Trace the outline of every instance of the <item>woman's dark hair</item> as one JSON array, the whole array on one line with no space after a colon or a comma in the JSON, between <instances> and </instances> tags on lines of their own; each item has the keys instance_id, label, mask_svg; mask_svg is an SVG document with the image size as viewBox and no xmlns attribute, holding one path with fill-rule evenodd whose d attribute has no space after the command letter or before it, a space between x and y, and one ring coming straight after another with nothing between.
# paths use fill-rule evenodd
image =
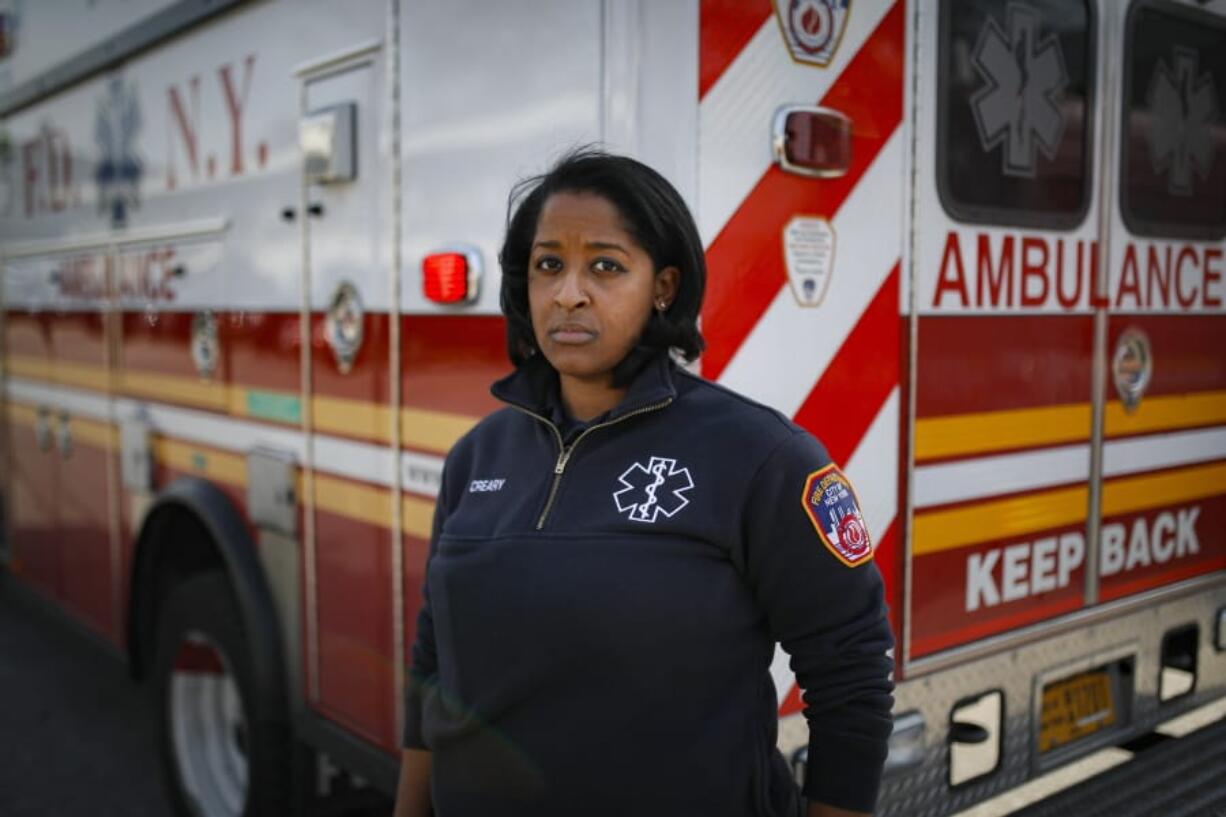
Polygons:
<instances>
[{"instance_id":1,"label":"woman's dark hair","mask_svg":"<svg viewBox=\"0 0 1226 817\"><path fill-rule=\"evenodd\" d=\"M566 154L547 173L521 181L510 192L506 236L498 258L502 269L501 308L507 319L508 356L516 366L539 352L532 326L528 298L528 266L541 210L548 197L559 192L595 194L613 203L625 223L625 227L651 258L655 272L673 265L679 272L678 292L664 313L653 311L637 345L614 372L614 382L623 385L646 360L663 351L675 349L689 362L705 348L697 323L706 281L706 267L701 240L695 222L679 193L662 175L639 161L587 147Z\"/></svg>"}]
</instances>

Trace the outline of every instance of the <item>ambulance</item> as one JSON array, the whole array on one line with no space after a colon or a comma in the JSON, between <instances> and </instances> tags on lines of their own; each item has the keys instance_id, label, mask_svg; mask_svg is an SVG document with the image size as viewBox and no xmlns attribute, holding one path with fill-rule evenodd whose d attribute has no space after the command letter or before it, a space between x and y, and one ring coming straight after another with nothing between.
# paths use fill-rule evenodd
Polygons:
<instances>
[{"instance_id":1,"label":"ambulance","mask_svg":"<svg viewBox=\"0 0 1226 817\"><path fill-rule=\"evenodd\" d=\"M858 488L896 633L896 709L879 815L952 814L1104 747L1134 742L1168 719L1226 695L1226 1L1162 0L0 0L0 262L3 266L3 560L9 584L31 592L114 652L152 691L166 776L181 814L251 815L259 797L300 810L323 788L394 792L406 677L441 466L450 446L496 404L487 386L507 371L497 258L511 186L578 145L598 144L656 166L686 196L701 229L709 272L698 373L783 411L817 435ZM779 699L780 749L800 767L806 735L801 696L781 651L771 668Z\"/></svg>"}]
</instances>

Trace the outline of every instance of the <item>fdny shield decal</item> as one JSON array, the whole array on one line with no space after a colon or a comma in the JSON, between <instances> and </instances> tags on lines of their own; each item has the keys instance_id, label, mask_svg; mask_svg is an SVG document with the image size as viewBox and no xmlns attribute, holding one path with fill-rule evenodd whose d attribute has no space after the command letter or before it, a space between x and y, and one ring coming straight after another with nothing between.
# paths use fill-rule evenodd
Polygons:
<instances>
[{"instance_id":1,"label":"fdny shield decal","mask_svg":"<svg viewBox=\"0 0 1226 817\"><path fill-rule=\"evenodd\" d=\"M832 464L810 474L806 480L802 497L802 506L827 548L845 565L853 567L871 560L873 551L865 521L861 512L851 483L833 463Z\"/></svg>"},{"instance_id":2,"label":"fdny shield decal","mask_svg":"<svg viewBox=\"0 0 1226 817\"><path fill-rule=\"evenodd\" d=\"M851 0L773 0L776 16L785 41L794 60L823 67L829 64L834 55L846 25Z\"/></svg>"}]
</instances>

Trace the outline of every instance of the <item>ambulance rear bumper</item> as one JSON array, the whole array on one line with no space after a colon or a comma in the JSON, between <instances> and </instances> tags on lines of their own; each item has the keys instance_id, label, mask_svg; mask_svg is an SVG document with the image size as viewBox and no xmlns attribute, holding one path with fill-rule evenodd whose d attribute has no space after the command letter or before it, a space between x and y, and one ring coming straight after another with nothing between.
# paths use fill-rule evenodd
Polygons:
<instances>
[{"instance_id":1,"label":"ambulance rear bumper","mask_svg":"<svg viewBox=\"0 0 1226 817\"><path fill-rule=\"evenodd\" d=\"M893 757L885 776L877 813L883 817L939 817L957 812L1007 792L1099 750L1128 743L1150 733L1170 719L1226 697L1226 646L1223 613L1226 608L1226 572L1220 571L1074 621L1055 622L1023 642L1016 641L993 653L965 654L900 681L895 691L896 720L912 712L916 729L896 731ZM1041 749L1044 691L1086 673L1105 673L1114 686L1113 720L1099 730ZM972 704L972 715L964 719L978 724L974 711L980 701L989 702L986 740L961 728L965 706ZM1162 688L1167 666L1189 670L1192 677L1187 688ZM973 761L955 775L955 753Z\"/></svg>"},{"instance_id":2,"label":"ambulance rear bumper","mask_svg":"<svg viewBox=\"0 0 1226 817\"><path fill-rule=\"evenodd\" d=\"M1057 817L1064 815L1117 817L1159 815L1166 817L1197 817L1226 815L1226 718L1184 736L1164 741L1145 749L1128 761L1017 812L1013 817Z\"/></svg>"}]
</instances>

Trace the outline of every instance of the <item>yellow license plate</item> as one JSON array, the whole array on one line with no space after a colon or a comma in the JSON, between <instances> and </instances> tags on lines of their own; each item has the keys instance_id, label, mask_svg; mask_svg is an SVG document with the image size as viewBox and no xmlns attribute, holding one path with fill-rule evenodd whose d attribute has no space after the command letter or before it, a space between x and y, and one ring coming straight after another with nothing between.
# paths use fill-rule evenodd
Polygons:
<instances>
[{"instance_id":1,"label":"yellow license plate","mask_svg":"<svg viewBox=\"0 0 1226 817\"><path fill-rule=\"evenodd\" d=\"M1040 752L1046 752L1115 724L1116 717L1110 674L1104 670L1095 670L1046 685L1043 690L1038 746Z\"/></svg>"}]
</instances>

